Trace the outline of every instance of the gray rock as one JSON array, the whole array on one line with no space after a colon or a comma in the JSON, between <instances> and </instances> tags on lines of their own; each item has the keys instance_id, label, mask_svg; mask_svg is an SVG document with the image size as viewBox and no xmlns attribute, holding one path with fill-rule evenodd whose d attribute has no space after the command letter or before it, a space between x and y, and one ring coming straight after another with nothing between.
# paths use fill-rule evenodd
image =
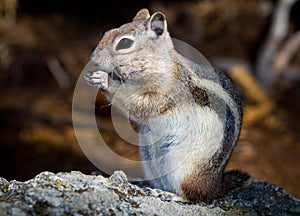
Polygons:
<instances>
[{"instance_id":1,"label":"gray rock","mask_svg":"<svg viewBox=\"0 0 300 216\"><path fill-rule=\"evenodd\" d=\"M192 205L186 205L178 203L164 202L157 198L146 196L142 189L129 183L126 176L123 172L119 171L113 174L110 178L105 178L101 176L93 176L85 175L79 172L63 173L56 174L48 172L44 172L35 177L35 178L25 182L12 181L8 183L5 179L0 179L1 192L0 199L0 215L172 215L218 215L224 211L217 207L209 208L204 206Z\"/></svg>"},{"instance_id":2,"label":"gray rock","mask_svg":"<svg viewBox=\"0 0 300 216\"><path fill-rule=\"evenodd\" d=\"M60 173L56 174L49 172L44 172L38 175L34 178L25 182L11 181L9 182L0 177L0 215L90 215L197 215L300 215L300 202L281 189L273 185L259 182L253 182L246 185L231 192L225 197L215 201L211 204L200 203L196 204L190 204L178 202L169 202L161 201L159 198L147 196L141 188L128 182L126 175L122 171L117 171L109 178L105 178L101 175L97 176L85 175L80 172Z\"/></svg>"}]
</instances>

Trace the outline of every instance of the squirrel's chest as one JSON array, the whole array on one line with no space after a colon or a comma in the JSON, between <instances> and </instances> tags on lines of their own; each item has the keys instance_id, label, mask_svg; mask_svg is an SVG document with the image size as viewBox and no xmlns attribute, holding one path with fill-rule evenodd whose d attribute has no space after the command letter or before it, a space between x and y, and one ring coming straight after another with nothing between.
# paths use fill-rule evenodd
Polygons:
<instances>
[{"instance_id":1,"label":"squirrel's chest","mask_svg":"<svg viewBox=\"0 0 300 216\"><path fill-rule=\"evenodd\" d=\"M178 156L178 158L197 154L197 158L203 162L208 160L221 148L224 131L224 125L216 112L209 107L198 107L190 104L189 106L181 107L168 113L149 120L147 123L147 131L140 136L140 145L142 148L141 153L144 160L150 160L167 156L165 155L170 154L174 157Z\"/></svg>"}]
</instances>

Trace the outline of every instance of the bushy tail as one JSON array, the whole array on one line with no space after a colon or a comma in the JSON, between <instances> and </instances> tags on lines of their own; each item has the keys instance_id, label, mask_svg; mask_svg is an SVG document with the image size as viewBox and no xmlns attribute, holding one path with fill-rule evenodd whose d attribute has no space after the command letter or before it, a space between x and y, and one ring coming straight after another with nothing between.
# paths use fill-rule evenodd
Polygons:
<instances>
[{"instance_id":1,"label":"bushy tail","mask_svg":"<svg viewBox=\"0 0 300 216\"><path fill-rule=\"evenodd\" d=\"M223 176L222 188L222 192L223 196L227 194L229 192L237 188L241 187L250 179L250 175L248 173L237 170L233 170L231 171L225 172Z\"/></svg>"}]
</instances>

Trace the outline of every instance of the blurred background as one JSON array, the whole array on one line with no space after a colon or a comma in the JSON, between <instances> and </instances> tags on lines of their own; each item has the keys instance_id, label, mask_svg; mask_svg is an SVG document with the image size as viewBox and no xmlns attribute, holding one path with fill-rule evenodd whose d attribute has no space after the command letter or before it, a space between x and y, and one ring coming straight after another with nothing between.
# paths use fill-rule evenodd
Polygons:
<instances>
[{"instance_id":1,"label":"blurred background","mask_svg":"<svg viewBox=\"0 0 300 216\"><path fill-rule=\"evenodd\" d=\"M26 0L0 0L0 149L1 155L0 176L10 180L14 179L23 181L33 177L43 170L53 172L78 170L88 174L97 170L88 160L82 152L76 140L72 124L72 98L77 79L88 60L91 53L105 32L110 29L131 21L137 11L146 6L151 12L160 11L166 14L171 35L190 44L196 48L213 64L224 70L233 81L238 89L244 105L244 123L240 140L228 165L228 169L238 169L249 172L255 179L271 182L280 186L300 199L300 54L299 50L300 42L300 2L291 0L272 1L268 0L256 0L180 1L122 0L100 1L96 0L74 1L46 0L42 1ZM117 135L112 126L109 107L103 95L99 92L95 108L101 134L115 152L130 159L138 160L138 150L136 146L128 144Z\"/></svg>"}]
</instances>

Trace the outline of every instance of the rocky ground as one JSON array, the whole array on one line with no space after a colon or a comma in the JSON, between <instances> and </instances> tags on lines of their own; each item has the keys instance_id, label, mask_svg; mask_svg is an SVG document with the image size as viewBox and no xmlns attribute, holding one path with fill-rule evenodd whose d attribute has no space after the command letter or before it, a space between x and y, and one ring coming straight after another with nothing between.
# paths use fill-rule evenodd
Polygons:
<instances>
[{"instance_id":1,"label":"rocky ground","mask_svg":"<svg viewBox=\"0 0 300 216\"><path fill-rule=\"evenodd\" d=\"M0 215L16 215L20 216L27 215L300 215L300 202L287 193L282 189L274 185L257 181L251 182L240 188L233 190L225 197L215 201L211 204L201 203L193 204L178 202L169 202L163 201L156 197L152 197L145 194L141 188L128 182L126 175L120 171L115 172L110 178L105 178L100 175L97 176L87 175L74 171L54 174L50 172L42 172L34 178L25 182L21 182L13 180L9 182L3 178L0 178Z\"/></svg>"}]
</instances>

